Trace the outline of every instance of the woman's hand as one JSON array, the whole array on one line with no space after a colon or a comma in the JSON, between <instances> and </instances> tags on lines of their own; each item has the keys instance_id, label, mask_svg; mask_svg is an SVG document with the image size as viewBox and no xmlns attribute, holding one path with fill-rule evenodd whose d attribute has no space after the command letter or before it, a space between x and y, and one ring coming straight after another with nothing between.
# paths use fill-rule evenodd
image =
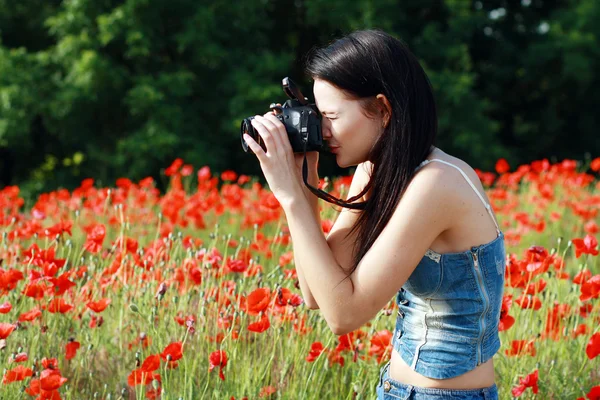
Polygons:
<instances>
[{"instance_id":1,"label":"woman's hand","mask_svg":"<svg viewBox=\"0 0 600 400\"><path fill-rule=\"evenodd\" d=\"M298 167L297 155L293 153L285 127L281 121L271 111L261 116L255 116L251 123L254 128L261 137L265 143L266 151L248 135L244 134L243 138L259 160L261 168L272 192L281 205L284 206L289 204L300 196L304 197L303 193L301 171Z\"/></svg>"}]
</instances>

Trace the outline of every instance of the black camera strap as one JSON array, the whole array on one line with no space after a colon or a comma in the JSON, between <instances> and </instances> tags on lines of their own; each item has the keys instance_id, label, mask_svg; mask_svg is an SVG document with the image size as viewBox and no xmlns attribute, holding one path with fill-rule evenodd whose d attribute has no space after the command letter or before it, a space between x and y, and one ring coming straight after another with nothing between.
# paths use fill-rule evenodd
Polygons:
<instances>
[{"instance_id":1,"label":"black camera strap","mask_svg":"<svg viewBox=\"0 0 600 400\"><path fill-rule=\"evenodd\" d=\"M366 202L352 203L339 199L320 189L314 187L309 184L307 180L308 176L308 169L306 153L307 153L308 133L308 116L306 112L301 115L301 135L303 143L304 157L302 170L303 180L308 189L318 197L330 203L346 208L363 210L366 206Z\"/></svg>"}]
</instances>

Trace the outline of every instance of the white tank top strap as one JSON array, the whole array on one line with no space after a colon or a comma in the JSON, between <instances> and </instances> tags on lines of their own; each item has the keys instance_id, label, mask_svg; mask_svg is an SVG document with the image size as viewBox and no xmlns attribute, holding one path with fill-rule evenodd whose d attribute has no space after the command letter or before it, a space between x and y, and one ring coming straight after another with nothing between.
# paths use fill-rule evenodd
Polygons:
<instances>
[{"instance_id":1,"label":"white tank top strap","mask_svg":"<svg viewBox=\"0 0 600 400\"><path fill-rule=\"evenodd\" d=\"M444 160L433 158L435 159L427 159L422 162L414 171L418 171L418 170L432 161L438 161L442 163L446 164L455 168L459 171L469 184L480 199L484 205L496 227L497 234L500 235L500 230L498 224L495 219L491 209L491 205L485 201L483 197L477 189L473 183L462 169L455 165L451 163Z\"/></svg>"}]
</instances>

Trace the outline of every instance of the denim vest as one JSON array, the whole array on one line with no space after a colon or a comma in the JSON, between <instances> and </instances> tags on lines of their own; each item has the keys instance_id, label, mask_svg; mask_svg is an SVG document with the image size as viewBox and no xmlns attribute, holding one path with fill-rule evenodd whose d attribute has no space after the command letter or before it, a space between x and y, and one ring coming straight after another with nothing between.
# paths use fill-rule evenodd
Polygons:
<instances>
[{"instance_id":1,"label":"denim vest","mask_svg":"<svg viewBox=\"0 0 600 400\"><path fill-rule=\"evenodd\" d=\"M488 361L501 347L498 330L504 286L505 254L504 234L500 230L489 206L468 177L459 167L440 159L426 160L418 166L417 170L431 161L438 161L458 169L482 201L496 226L497 237L489 243L481 244L463 252L440 254L429 249L397 295L398 313L392 346L413 370L429 378L442 379L457 377Z\"/></svg>"}]
</instances>

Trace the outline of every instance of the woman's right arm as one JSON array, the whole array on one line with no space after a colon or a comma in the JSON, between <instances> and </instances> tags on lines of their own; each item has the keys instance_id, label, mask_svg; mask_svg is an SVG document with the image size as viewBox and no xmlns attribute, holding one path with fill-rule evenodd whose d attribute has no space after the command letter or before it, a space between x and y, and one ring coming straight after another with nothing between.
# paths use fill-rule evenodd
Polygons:
<instances>
[{"instance_id":1,"label":"woman's right arm","mask_svg":"<svg viewBox=\"0 0 600 400\"><path fill-rule=\"evenodd\" d=\"M353 254L353 246L356 239L356 233L346 239L346 237L360 214L360 210L354 210L343 208L326 238L328 244L338 264L343 265L349 265ZM370 162L366 162L358 165L355 172L347 195L346 200L360 193L368 183L372 166ZM296 256L294 255L297 273L301 290L306 304L309 309L318 309L319 307L314 298L302 273L302 266L298 265ZM303 187L305 194L311 203L318 222L320 224L319 202L317 197L305 187ZM313 186L317 187L319 179L318 174L315 167L308 178L308 182ZM359 201L364 201L364 196Z\"/></svg>"}]
</instances>

